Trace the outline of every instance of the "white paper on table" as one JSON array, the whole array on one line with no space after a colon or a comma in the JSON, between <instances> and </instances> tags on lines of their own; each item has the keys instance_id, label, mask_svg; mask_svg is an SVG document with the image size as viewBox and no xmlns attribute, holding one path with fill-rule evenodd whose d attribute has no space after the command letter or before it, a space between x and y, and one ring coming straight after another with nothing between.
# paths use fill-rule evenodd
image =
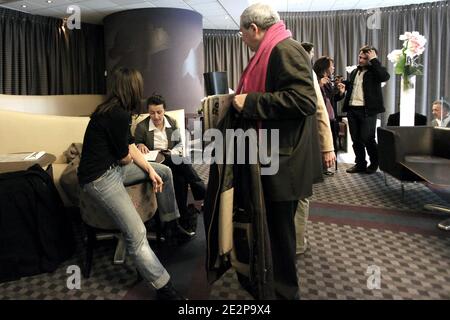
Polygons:
<instances>
[{"instance_id":1,"label":"white paper on table","mask_svg":"<svg viewBox=\"0 0 450 320\"><path fill-rule=\"evenodd\" d=\"M46 152L44 151L40 151L38 152L34 152L28 156L23 159L25 160L36 160L43 156Z\"/></svg>"},{"instance_id":2,"label":"white paper on table","mask_svg":"<svg viewBox=\"0 0 450 320\"><path fill-rule=\"evenodd\" d=\"M152 150L148 152L149 153L144 154L144 158L148 161L155 161L159 152L159 150Z\"/></svg>"},{"instance_id":3,"label":"white paper on table","mask_svg":"<svg viewBox=\"0 0 450 320\"><path fill-rule=\"evenodd\" d=\"M28 153L22 153L4 154L0 154L0 162L13 162L24 161L26 157L27 157L34 153L26 152Z\"/></svg>"}]
</instances>

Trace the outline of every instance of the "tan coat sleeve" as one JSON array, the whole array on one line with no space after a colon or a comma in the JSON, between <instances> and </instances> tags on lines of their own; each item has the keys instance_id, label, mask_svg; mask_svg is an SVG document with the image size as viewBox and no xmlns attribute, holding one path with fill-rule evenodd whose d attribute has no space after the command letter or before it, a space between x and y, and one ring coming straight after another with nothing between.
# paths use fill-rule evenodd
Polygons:
<instances>
[{"instance_id":1,"label":"tan coat sleeve","mask_svg":"<svg viewBox=\"0 0 450 320\"><path fill-rule=\"evenodd\" d=\"M320 145L321 152L329 152L334 150L333 140L331 130L330 123L324 100L321 92L319 83L315 72L313 72L314 89L315 89L317 100L316 116L318 124L318 131L319 135Z\"/></svg>"}]
</instances>

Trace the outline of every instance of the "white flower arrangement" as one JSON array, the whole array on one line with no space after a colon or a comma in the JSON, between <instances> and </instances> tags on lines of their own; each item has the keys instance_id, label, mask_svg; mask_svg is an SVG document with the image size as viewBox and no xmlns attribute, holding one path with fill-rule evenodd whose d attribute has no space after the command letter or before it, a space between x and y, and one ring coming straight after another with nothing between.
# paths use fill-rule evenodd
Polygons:
<instances>
[{"instance_id":1,"label":"white flower arrangement","mask_svg":"<svg viewBox=\"0 0 450 320\"><path fill-rule=\"evenodd\" d=\"M423 54L427 41L425 37L419 34L420 33L415 31L413 32L406 32L398 38L403 41L403 45L402 49L398 49L394 50L387 56L390 61L394 63L395 73L403 76L404 82L404 88L412 88L412 84L410 82L410 77L416 75L423 75L423 66L417 62L418 57Z\"/></svg>"}]
</instances>

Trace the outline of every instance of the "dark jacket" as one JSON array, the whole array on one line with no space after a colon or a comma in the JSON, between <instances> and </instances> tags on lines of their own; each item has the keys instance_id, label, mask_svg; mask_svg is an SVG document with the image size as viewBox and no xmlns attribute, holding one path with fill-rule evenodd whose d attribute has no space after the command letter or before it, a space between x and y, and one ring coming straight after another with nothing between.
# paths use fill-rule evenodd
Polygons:
<instances>
[{"instance_id":1,"label":"dark jacket","mask_svg":"<svg viewBox=\"0 0 450 320\"><path fill-rule=\"evenodd\" d=\"M207 191L204 206L204 222L207 245L206 267L208 281L211 283L215 281L232 266L237 272L240 279L246 279L247 284L246 289L257 299L274 299L272 256L264 202L264 194L261 179L259 164L246 164L240 165L226 164L227 150L222 153L224 157L223 164L211 163ZM226 113L223 119L219 121L217 128L225 135L226 129L241 129L246 130L255 126L255 122L245 120L231 108Z\"/></svg>"},{"instance_id":2,"label":"dark jacket","mask_svg":"<svg viewBox=\"0 0 450 320\"><path fill-rule=\"evenodd\" d=\"M335 118L333 119L330 118L330 120L334 120L337 118L338 114L338 110L337 105L339 101L345 98L345 94L341 95L337 87L329 83L328 83L321 87L322 96L326 102L326 98L328 98L330 102L333 109L334 115ZM330 113L330 112L327 107L327 111L330 116ZM317 79L320 81L321 77Z\"/></svg>"},{"instance_id":3,"label":"dark jacket","mask_svg":"<svg viewBox=\"0 0 450 320\"><path fill-rule=\"evenodd\" d=\"M317 130L317 121L315 117L316 99L311 66L309 57L299 43L289 38L279 43L271 53L268 66L265 93L248 93L242 113L238 117L232 107L218 124L218 128L224 133L226 129L244 129L255 128L259 119L262 129L268 129L268 138L274 128L279 131L279 171L274 176L261 175L260 164L229 165L211 164L204 211L205 229L207 240L207 266L208 278L211 283L217 279L232 265L236 269L241 284L258 299L274 299L272 256L265 211L265 200L276 201L295 201L312 195L312 182L323 175ZM230 229L232 234L232 243L220 242ZM223 227L232 223L233 227L223 231ZM224 158L228 154L225 149ZM248 282L242 279L247 278Z\"/></svg>"},{"instance_id":4,"label":"dark jacket","mask_svg":"<svg viewBox=\"0 0 450 320\"><path fill-rule=\"evenodd\" d=\"M146 145L150 150L154 150L154 131L149 131L149 126L150 116L149 116L137 124L135 131L135 143L137 144L141 143ZM166 120L168 121L172 128L167 128L165 129L168 140L168 149L173 149L177 144L181 142L180 134L174 134L174 132L178 127L176 120L166 115L165 116Z\"/></svg>"},{"instance_id":5,"label":"dark jacket","mask_svg":"<svg viewBox=\"0 0 450 320\"><path fill-rule=\"evenodd\" d=\"M245 119L261 120L262 128L269 131L273 129L279 130L279 170L277 174L270 176L266 175L262 177L265 197L273 201L296 201L312 195L312 183L319 179L316 172L321 172L322 165L317 132L317 121L315 116L317 100L314 88L311 63L308 55L298 42L289 38L277 44L270 55L267 73L265 93L259 93L253 92L248 94L245 103L242 114Z\"/></svg>"},{"instance_id":6,"label":"dark jacket","mask_svg":"<svg viewBox=\"0 0 450 320\"><path fill-rule=\"evenodd\" d=\"M378 59L373 58L367 68L368 69L363 78L363 89L365 105L368 111L368 115L373 115L385 112L385 110L382 93L381 83L389 80L390 76L385 67L383 67ZM353 84L360 67L359 67L350 74L349 80L345 82L347 91L343 107L343 112L348 112L351 97L353 89Z\"/></svg>"},{"instance_id":7,"label":"dark jacket","mask_svg":"<svg viewBox=\"0 0 450 320\"><path fill-rule=\"evenodd\" d=\"M0 282L18 279L23 276L29 276L46 272L53 272L67 259L73 254L75 247L75 239L73 235L72 226L59 194L54 184L52 177L37 164L26 170L0 174Z\"/></svg>"}]
</instances>

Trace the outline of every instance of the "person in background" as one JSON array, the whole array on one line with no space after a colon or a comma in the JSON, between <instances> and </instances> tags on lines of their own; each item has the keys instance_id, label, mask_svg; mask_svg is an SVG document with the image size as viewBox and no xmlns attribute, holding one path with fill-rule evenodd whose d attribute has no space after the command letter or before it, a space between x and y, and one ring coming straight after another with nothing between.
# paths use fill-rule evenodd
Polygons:
<instances>
[{"instance_id":1,"label":"person in background","mask_svg":"<svg viewBox=\"0 0 450 320\"><path fill-rule=\"evenodd\" d=\"M364 46L359 51L359 64L357 68L352 71L346 84L346 95L343 107L343 112L347 112L350 134L353 141L353 147L356 158L354 166L345 171L349 173L363 173L374 174L378 169L378 150L375 137L377 114L385 112L381 87L382 82L388 81L390 76L385 67L383 67L377 57L377 51L374 47L368 46ZM370 159L370 164L367 168L366 155L366 149Z\"/></svg>"},{"instance_id":2,"label":"person in background","mask_svg":"<svg viewBox=\"0 0 450 320\"><path fill-rule=\"evenodd\" d=\"M330 122L321 90L316 74L313 71L314 86L317 99L317 109L316 113L317 123L320 145L320 149L322 153L322 164L324 168L329 168L335 165L336 157L333 141L333 137L331 131ZM296 254L299 255L305 253L308 248L308 244L306 236L306 231L309 214L309 201L307 197L303 199L299 199L294 219L296 234ZM304 41L301 45L310 55L311 59L312 59L314 55L313 44Z\"/></svg>"},{"instance_id":3,"label":"person in background","mask_svg":"<svg viewBox=\"0 0 450 320\"><path fill-rule=\"evenodd\" d=\"M313 69L317 76L319 81L321 93L324 100L330 121L331 133L332 131L334 149L337 150L337 144L339 125L336 117L337 111L337 102L345 97L345 85L341 82L339 82L336 87L333 80L335 69L333 59L325 56L318 59L314 64ZM326 175L333 175L333 172L329 171L326 167L324 173Z\"/></svg>"},{"instance_id":4,"label":"person in background","mask_svg":"<svg viewBox=\"0 0 450 320\"><path fill-rule=\"evenodd\" d=\"M302 42L301 45L309 55L312 63L315 54L314 45L312 43L308 42Z\"/></svg>"},{"instance_id":5,"label":"person in background","mask_svg":"<svg viewBox=\"0 0 450 320\"><path fill-rule=\"evenodd\" d=\"M316 102L310 57L298 42L294 40L276 11L268 5L257 3L246 8L240 17L240 30L243 42L255 53L242 75L233 102L233 106L243 118L256 121L261 129L276 130L279 134L279 148L287 151L280 156L278 173L268 176L262 176L263 193L271 245L275 293L278 299L299 299L299 292L296 263L296 239L294 219L299 199L304 199L312 195L312 185L314 178L315 156L312 152L313 136L317 131L317 124L312 116L316 111Z\"/></svg>"},{"instance_id":6,"label":"person in background","mask_svg":"<svg viewBox=\"0 0 450 320\"><path fill-rule=\"evenodd\" d=\"M432 126L443 127L450 127L450 105L447 101L443 100L437 100L433 102L432 107L432 113L434 118L431 123Z\"/></svg>"},{"instance_id":7,"label":"person in background","mask_svg":"<svg viewBox=\"0 0 450 320\"><path fill-rule=\"evenodd\" d=\"M148 153L151 150L159 150L164 156L163 164L171 168L174 179L175 193L181 217L176 238L181 241L188 240L195 236L196 232L192 219L196 219L197 212L193 205L187 206L188 191L187 189L189 184L195 200L204 200L206 191L205 185L191 164L178 158L183 157L183 147L180 136L178 125L174 119L165 114L166 108L166 103L164 98L159 95L153 95L147 99L147 105L149 116L140 122L137 126L135 132L135 142L139 150L144 154Z\"/></svg>"},{"instance_id":8,"label":"person in background","mask_svg":"<svg viewBox=\"0 0 450 320\"><path fill-rule=\"evenodd\" d=\"M157 298L163 300L173 300L184 299L180 293L174 288L169 275L149 245L145 226L124 187L145 181L152 184L156 194L159 213L162 221L169 224L178 218L179 214L174 194L171 169L164 165L148 163L135 145L130 130L132 113L139 109L143 88L143 82L141 74L137 70L121 67L114 72L110 90L106 101L98 106L92 115L86 130L83 143L82 154L78 171L78 177L81 189L85 192L101 207L109 214L123 234L129 254L134 260L137 268L142 277L157 290Z\"/></svg>"}]
</instances>

